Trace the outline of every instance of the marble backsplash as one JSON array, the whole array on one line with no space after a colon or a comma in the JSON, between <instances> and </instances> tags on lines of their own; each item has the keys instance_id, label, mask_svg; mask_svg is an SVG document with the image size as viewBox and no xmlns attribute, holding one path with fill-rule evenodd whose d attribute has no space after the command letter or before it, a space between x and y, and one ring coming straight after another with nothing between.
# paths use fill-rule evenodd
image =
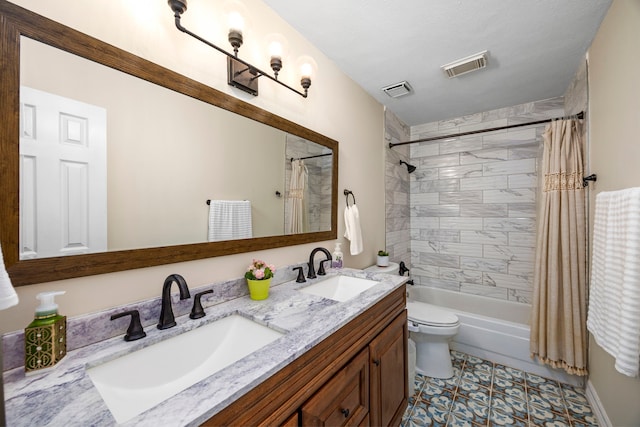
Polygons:
<instances>
[{"instance_id":1,"label":"marble backsplash","mask_svg":"<svg viewBox=\"0 0 640 427\"><path fill-rule=\"evenodd\" d=\"M129 324L130 316L110 321L111 315L124 311L135 310L139 311L141 322L144 328L158 324L161 306L161 286L158 286L158 297L121 306L94 313L67 318L67 351L69 351L124 334ZM213 294L202 295L201 302L204 309L247 295L248 290L244 277L235 279L202 286L190 290L191 298L180 301L178 293L172 294L173 306L173 311L176 318L189 314L192 308L194 296L198 293L213 288ZM19 330L2 335L3 363L3 372L24 365L24 330ZM301 266L306 274L308 268L307 263L302 263L278 268L272 281L272 287L296 279L298 273L292 269ZM172 290L177 292L177 285Z\"/></svg>"}]
</instances>

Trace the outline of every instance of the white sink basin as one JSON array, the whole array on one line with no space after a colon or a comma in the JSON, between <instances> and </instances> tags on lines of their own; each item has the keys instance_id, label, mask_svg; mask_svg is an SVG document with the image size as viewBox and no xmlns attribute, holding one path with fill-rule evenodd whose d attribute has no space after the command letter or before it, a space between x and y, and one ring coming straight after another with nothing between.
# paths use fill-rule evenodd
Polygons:
<instances>
[{"instance_id":1,"label":"white sink basin","mask_svg":"<svg viewBox=\"0 0 640 427\"><path fill-rule=\"evenodd\" d=\"M300 289L301 292L314 295L341 302L347 301L379 283L378 281L342 275L337 275L321 281L307 287Z\"/></svg>"},{"instance_id":2,"label":"white sink basin","mask_svg":"<svg viewBox=\"0 0 640 427\"><path fill-rule=\"evenodd\" d=\"M151 408L183 390L215 373L281 337L283 334L238 315L231 315L221 319L92 368L86 370L117 422L122 423Z\"/></svg>"}]
</instances>

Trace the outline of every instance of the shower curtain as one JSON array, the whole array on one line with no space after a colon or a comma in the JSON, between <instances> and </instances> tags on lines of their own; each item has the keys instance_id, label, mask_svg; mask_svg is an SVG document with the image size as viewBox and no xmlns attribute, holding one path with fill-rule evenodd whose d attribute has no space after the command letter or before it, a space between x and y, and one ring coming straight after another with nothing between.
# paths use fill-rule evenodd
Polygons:
<instances>
[{"instance_id":1,"label":"shower curtain","mask_svg":"<svg viewBox=\"0 0 640 427\"><path fill-rule=\"evenodd\" d=\"M583 146L582 127L579 120L559 120L550 123L545 130L542 169L544 180L538 212L533 299L531 322L530 350L533 356L553 367L562 368L572 375L587 375L586 291L586 241L585 190L583 186Z\"/></svg>"},{"instance_id":2,"label":"shower curtain","mask_svg":"<svg viewBox=\"0 0 640 427\"><path fill-rule=\"evenodd\" d=\"M308 220L306 212L306 186L308 178L308 172L303 160L295 160L291 163L292 169L288 197L287 211L288 221L285 228L285 234L304 233L307 229L306 224Z\"/></svg>"}]
</instances>

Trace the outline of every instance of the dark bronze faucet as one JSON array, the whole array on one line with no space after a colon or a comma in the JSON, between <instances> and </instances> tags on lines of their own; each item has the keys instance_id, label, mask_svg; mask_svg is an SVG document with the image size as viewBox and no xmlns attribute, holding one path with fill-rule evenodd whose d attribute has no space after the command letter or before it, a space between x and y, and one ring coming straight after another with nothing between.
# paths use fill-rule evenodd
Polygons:
<instances>
[{"instance_id":1,"label":"dark bronze faucet","mask_svg":"<svg viewBox=\"0 0 640 427\"><path fill-rule=\"evenodd\" d=\"M401 261L399 265L399 275L401 276L405 276L403 275L411 270L405 266L407 265L403 262L405 261Z\"/></svg>"},{"instance_id":2,"label":"dark bronze faucet","mask_svg":"<svg viewBox=\"0 0 640 427\"><path fill-rule=\"evenodd\" d=\"M162 290L162 297L160 318L157 327L159 329L167 329L176 325L176 324L172 308L171 293L171 286L175 281L179 287L180 295L180 300L190 298L190 293L186 282L184 278L177 274L171 274L165 280Z\"/></svg>"},{"instance_id":3,"label":"dark bronze faucet","mask_svg":"<svg viewBox=\"0 0 640 427\"><path fill-rule=\"evenodd\" d=\"M324 265L324 261L328 261L332 260L331 253L326 249L322 247L319 247L312 250L309 260L308 265L308 271L307 278L311 279L315 279L317 277L315 272L314 261L315 254L318 252L322 252L326 255L326 259L320 262L320 266L318 271L318 275L325 275Z\"/></svg>"}]
</instances>

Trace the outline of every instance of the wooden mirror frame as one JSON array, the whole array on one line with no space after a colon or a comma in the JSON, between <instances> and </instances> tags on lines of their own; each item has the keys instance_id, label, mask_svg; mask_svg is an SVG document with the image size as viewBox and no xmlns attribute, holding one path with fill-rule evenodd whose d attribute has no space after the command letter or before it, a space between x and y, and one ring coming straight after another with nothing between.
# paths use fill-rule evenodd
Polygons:
<instances>
[{"instance_id":1,"label":"wooden mirror frame","mask_svg":"<svg viewBox=\"0 0 640 427\"><path fill-rule=\"evenodd\" d=\"M0 238L5 264L14 286L18 286L147 267L301 244L336 239L337 229L338 142L283 118L99 40L6 1L0 0L0 115L2 122L0 134ZM156 84L330 148L333 152L331 206L331 227L329 231L274 236L228 241L181 245L25 260L19 260L19 133L20 39L22 35L29 38Z\"/></svg>"}]
</instances>

